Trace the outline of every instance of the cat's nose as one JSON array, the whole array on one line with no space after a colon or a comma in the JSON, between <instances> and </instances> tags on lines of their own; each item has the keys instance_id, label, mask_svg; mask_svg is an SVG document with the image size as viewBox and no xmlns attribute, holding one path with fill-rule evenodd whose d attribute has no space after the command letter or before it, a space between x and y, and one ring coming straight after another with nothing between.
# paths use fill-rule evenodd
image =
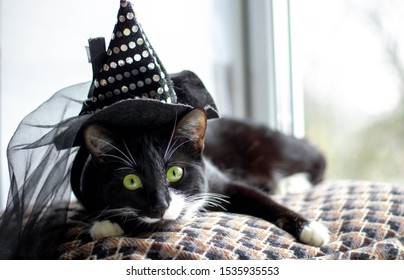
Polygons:
<instances>
[{"instance_id":1,"label":"cat's nose","mask_svg":"<svg viewBox=\"0 0 404 280\"><path fill-rule=\"evenodd\" d=\"M151 209L150 214L150 218L162 218L164 214L168 207L168 205L167 201L160 201Z\"/></svg>"},{"instance_id":2,"label":"cat's nose","mask_svg":"<svg viewBox=\"0 0 404 280\"><path fill-rule=\"evenodd\" d=\"M152 207L150 208L149 213L150 217L153 218L162 218L166 210L168 209L169 205L169 201L167 197L165 192L162 190L157 190L151 197L150 202Z\"/></svg>"},{"instance_id":3,"label":"cat's nose","mask_svg":"<svg viewBox=\"0 0 404 280\"><path fill-rule=\"evenodd\" d=\"M165 205L162 205L156 206L151 210L150 217L153 218L162 218L162 217L164 214L168 206L166 202Z\"/></svg>"}]
</instances>

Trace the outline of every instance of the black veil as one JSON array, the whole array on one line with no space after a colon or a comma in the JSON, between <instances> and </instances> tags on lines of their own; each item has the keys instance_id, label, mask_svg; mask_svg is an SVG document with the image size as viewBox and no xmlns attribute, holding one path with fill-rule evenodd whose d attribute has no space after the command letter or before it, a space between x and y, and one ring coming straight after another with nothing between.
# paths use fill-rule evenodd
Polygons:
<instances>
[{"instance_id":1,"label":"black veil","mask_svg":"<svg viewBox=\"0 0 404 280\"><path fill-rule=\"evenodd\" d=\"M75 131L88 116L78 116L83 103L82 99L89 92L90 82L71 86L61 90L23 119L12 138L7 149L7 153L11 183L5 210L0 219L0 259L50 259L57 256L57 246L64 230L71 195L70 180L70 169L77 150L73 145L75 137ZM61 145L74 148L59 149ZM59 136L63 133L63 137Z\"/></svg>"}]
</instances>

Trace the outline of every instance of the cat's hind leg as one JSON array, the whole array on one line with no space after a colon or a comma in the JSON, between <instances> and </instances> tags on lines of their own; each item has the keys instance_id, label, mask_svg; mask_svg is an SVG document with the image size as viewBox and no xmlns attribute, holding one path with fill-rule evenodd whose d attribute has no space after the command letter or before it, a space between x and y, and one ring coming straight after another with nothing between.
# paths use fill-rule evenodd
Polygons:
<instances>
[{"instance_id":1,"label":"cat's hind leg","mask_svg":"<svg viewBox=\"0 0 404 280\"><path fill-rule=\"evenodd\" d=\"M305 173L298 173L279 179L275 187L274 194L284 195L289 194L294 194L303 193L309 191L313 186L309 179L309 174Z\"/></svg>"}]
</instances>

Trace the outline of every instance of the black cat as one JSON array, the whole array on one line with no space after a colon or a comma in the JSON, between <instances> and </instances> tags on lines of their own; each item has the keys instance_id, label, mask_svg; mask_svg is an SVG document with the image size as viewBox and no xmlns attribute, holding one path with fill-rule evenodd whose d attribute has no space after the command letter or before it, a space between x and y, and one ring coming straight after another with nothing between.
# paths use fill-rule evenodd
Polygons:
<instances>
[{"instance_id":1,"label":"black cat","mask_svg":"<svg viewBox=\"0 0 404 280\"><path fill-rule=\"evenodd\" d=\"M143 230L160 229L172 222L190 218L200 210L218 210L251 215L267 220L290 233L302 242L319 247L328 242L329 236L327 229L320 223L309 221L297 213L275 202L268 194L276 192L276 186L287 176L298 173L305 173L309 182L315 183L321 180L324 172L325 164L323 156L312 146L304 141L272 131L265 127L223 118L207 122L204 110L194 109L181 119L154 130L141 130L115 131L113 127L105 127L101 124L94 123L85 128L85 145L80 149L72 169L72 186L77 197L89 213L93 214L94 222L90 230L91 237L95 239Z\"/></svg>"}]
</instances>

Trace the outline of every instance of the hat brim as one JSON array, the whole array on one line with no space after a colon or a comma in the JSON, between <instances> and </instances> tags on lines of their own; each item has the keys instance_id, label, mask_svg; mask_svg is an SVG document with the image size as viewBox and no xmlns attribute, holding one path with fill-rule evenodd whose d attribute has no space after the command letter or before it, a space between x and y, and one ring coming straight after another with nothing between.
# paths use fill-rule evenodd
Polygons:
<instances>
[{"instance_id":1,"label":"hat brim","mask_svg":"<svg viewBox=\"0 0 404 280\"><path fill-rule=\"evenodd\" d=\"M88 125L93 124L99 124L118 131L123 131L136 128L141 129L153 129L164 125L178 118L179 119L194 108L190 106L182 104L168 104L156 100L146 99L127 99L116 103L94 114L85 121L81 126L78 132L74 145L77 146L83 144L83 132Z\"/></svg>"}]
</instances>

